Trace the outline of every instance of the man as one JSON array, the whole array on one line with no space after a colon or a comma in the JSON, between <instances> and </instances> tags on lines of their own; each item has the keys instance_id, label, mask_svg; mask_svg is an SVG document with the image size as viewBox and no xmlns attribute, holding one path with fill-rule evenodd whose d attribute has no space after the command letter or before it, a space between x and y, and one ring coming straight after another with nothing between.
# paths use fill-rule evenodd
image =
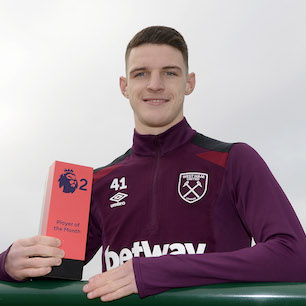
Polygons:
<instances>
[{"instance_id":1,"label":"man","mask_svg":"<svg viewBox=\"0 0 306 306\"><path fill-rule=\"evenodd\" d=\"M101 245L103 246L102 259L104 272L93 277L83 288L89 299L100 297L102 301L109 301L134 293L143 297L161 292L171 288L227 282L278 281L306 281L306 242L303 230L288 200L263 161L253 149L242 143L230 144L211 139L192 130L183 115L184 96L192 93L195 85L195 74L188 72L188 51L183 37L173 29L165 27L149 27L136 34L127 47L126 56L126 77L120 77L120 87L123 94L129 101L134 112L135 130L132 148L109 165L95 171L86 257L86 261L90 260ZM1 263L0 277L5 280L18 280L48 274L53 266L60 265L64 255L57 238L37 236L17 241L0 257ZM250 248L252 236L257 244Z\"/></svg>"}]
</instances>

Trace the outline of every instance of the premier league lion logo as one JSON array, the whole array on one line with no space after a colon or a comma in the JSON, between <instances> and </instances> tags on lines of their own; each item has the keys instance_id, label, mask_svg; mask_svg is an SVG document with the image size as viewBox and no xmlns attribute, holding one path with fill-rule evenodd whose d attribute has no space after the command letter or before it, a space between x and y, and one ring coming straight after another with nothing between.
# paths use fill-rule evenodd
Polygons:
<instances>
[{"instance_id":1,"label":"premier league lion logo","mask_svg":"<svg viewBox=\"0 0 306 306\"><path fill-rule=\"evenodd\" d=\"M75 175L73 170L71 169L65 169L64 173L62 174L61 175L58 181L59 183L59 188L63 187L63 192L66 193L74 193L78 186L78 183Z\"/></svg>"}]
</instances>

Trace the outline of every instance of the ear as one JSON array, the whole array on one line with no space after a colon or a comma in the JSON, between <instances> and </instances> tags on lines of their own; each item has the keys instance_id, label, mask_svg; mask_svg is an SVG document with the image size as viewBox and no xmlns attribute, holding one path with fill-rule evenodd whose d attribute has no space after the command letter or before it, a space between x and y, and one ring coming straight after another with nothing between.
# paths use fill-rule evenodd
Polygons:
<instances>
[{"instance_id":1,"label":"ear","mask_svg":"<svg viewBox=\"0 0 306 306\"><path fill-rule=\"evenodd\" d=\"M127 79L125 77L121 76L120 79L120 88L123 95L127 98L129 98L127 91Z\"/></svg>"},{"instance_id":2,"label":"ear","mask_svg":"<svg viewBox=\"0 0 306 306\"><path fill-rule=\"evenodd\" d=\"M187 80L185 92L185 95L188 95L192 93L195 87L195 73L191 73L187 75Z\"/></svg>"}]
</instances>

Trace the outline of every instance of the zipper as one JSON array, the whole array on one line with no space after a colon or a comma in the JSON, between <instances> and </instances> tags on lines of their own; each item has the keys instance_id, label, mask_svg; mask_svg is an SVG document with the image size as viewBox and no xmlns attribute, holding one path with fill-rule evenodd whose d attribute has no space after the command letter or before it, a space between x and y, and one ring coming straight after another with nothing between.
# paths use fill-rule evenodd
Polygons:
<instances>
[{"instance_id":1,"label":"zipper","mask_svg":"<svg viewBox=\"0 0 306 306\"><path fill-rule=\"evenodd\" d=\"M157 194L158 190L157 189L158 181L158 177L160 162L161 155L160 148L160 144L157 137L155 137L153 141L153 143L155 146L155 164L153 176L152 193L152 199L151 216L151 220L150 229L149 227L150 232L156 232L158 227L158 223L157 221L158 217L157 210L158 212Z\"/></svg>"}]
</instances>

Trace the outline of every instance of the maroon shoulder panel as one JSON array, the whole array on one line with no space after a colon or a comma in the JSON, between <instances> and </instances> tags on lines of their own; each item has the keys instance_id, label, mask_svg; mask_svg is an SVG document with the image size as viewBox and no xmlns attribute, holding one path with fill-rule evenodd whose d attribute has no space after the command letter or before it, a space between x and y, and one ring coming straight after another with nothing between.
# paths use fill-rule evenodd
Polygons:
<instances>
[{"instance_id":1,"label":"maroon shoulder panel","mask_svg":"<svg viewBox=\"0 0 306 306\"><path fill-rule=\"evenodd\" d=\"M102 169L94 173L93 180L94 183L100 179L104 177L119 167L120 167L120 164L116 164L106 168L102 168Z\"/></svg>"},{"instance_id":2,"label":"maroon shoulder panel","mask_svg":"<svg viewBox=\"0 0 306 306\"><path fill-rule=\"evenodd\" d=\"M220 166L224 168L225 168L227 159L228 157L228 153L226 152L209 151L207 152L197 154L197 156L203 159L207 160Z\"/></svg>"}]
</instances>

